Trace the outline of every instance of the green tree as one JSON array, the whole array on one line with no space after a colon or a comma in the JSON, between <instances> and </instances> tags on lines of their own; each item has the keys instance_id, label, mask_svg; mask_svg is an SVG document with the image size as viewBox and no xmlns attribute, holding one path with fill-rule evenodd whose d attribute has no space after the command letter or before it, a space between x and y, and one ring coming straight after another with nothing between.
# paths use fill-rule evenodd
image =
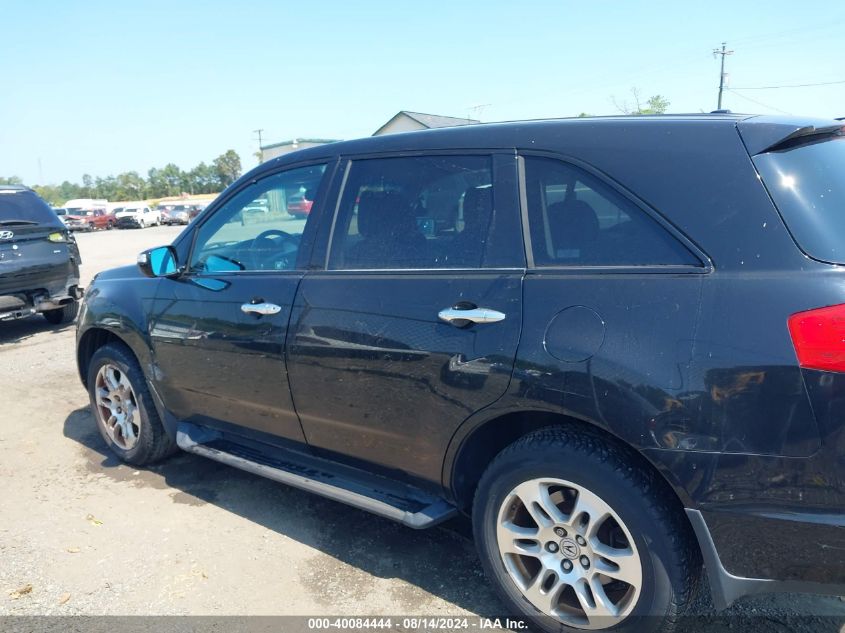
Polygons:
<instances>
[{"instance_id":1,"label":"green tree","mask_svg":"<svg viewBox=\"0 0 845 633\"><path fill-rule=\"evenodd\" d=\"M667 110L670 104L669 100L659 94L651 97L646 101L647 107L639 109L639 114L664 114Z\"/></svg>"},{"instance_id":2,"label":"green tree","mask_svg":"<svg viewBox=\"0 0 845 633\"><path fill-rule=\"evenodd\" d=\"M645 105L642 102L638 88L632 88L633 104L629 104L627 100L621 102L612 95L611 100L616 108L622 113L626 115L638 115L663 114L669 109L670 101L661 95L657 94L652 96L646 100Z\"/></svg>"},{"instance_id":3,"label":"green tree","mask_svg":"<svg viewBox=\"0 0 845 633\"><path fill-rule=\"evenodd\" d=\"M234 150L231 149L219 156L212 162L221 188L227 187L240 177L242 169L240 157Z\"/></svg>"},{"instance_id":4,"label":"green tree","mask_svg":"<svg viewBox=\"0 0 845 633\"><path fill-rule=\"evenodd\" d=\"M147 191L149 196L155 198L163 197L167 195L167 185L163 176L158 168L152 168L148 170L147 177Z\"/></svg>"},{"instance_id":5,"label":"green tree","mask_svg":"<svg viewBox=\"0 0 845 633\"><path fill-rule=\"evenodd\" d=\"M94 180L92 176L88 174L84 174L82 177L82 187L79 193L79 198L85 198L92 197L94 193Z\"/></svg>"},{"instance_id":6,"label":"green tree","mask_svg":"<svg viewBox=\"0 0 845 633\"><path fill-rule=\"evenodd\" d=\"M9 177L0 177L0 185L22 185L23 183L19 177L15 176Z\"/></svg>"},{"instance_id":7,"label":"green tree","mask_svg":"<svg viewBox=\"0 0 845 633\"><path fill-rule=\"evenodd\" d=\"M116 189L115 200L120 200L124 201L133 200L140 200L146 197L147 184L141 176L134 171L119 174L116 179Z\"/></svg>"},{"instance_id":8,"label":"green tree","mask_svg":"<svg viewBox=\"0 0 845 633\"><path fill-rule=\"evenodd\" d=\"M190 190L194 193L213 193L217 188L217 176L214 168L202 161L193 169L188 174L188 179L192 186Z\"/></svg>"},{"instance_id":9,"label":"green tree","mask_svg":"<svg viewBox=\"0 0 845 633\"><path fill-rule=\"evenodd\" d=\"M165 196L178 196L182 191L183 174L180 168L176 164L170 163L160 170L160 174L165 186Z\"/></svg>"}]
</instances>

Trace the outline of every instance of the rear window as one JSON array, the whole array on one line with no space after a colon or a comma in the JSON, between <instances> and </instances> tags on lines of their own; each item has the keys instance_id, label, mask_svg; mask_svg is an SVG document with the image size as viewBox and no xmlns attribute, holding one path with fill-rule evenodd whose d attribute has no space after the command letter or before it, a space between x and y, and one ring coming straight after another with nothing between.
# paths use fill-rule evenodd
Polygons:
<instances>
[{"instance_id":1,"label":"rear window","mask_svg":"<svg viewBox=\"0 0 845 633\"><path fill-rule=\"evenodd\" d=\"M831 263L845 264L845 138L841 134L834 136L828 136L783 149L764 153L754 157L754 161L770 194L794 238L803 251L813 258Z\"/></svg>"},{"instance_id":2,"label":"rear window","mask_svg":"<svg viewBox=\"0 0 845 633\"><path fill-rule=\"evenodd\" d=\"M62 226L61 222L51 208L32 191L6 191L0 190L0 225L29 224L53 225Z\"/></svg>"}]
</instances>

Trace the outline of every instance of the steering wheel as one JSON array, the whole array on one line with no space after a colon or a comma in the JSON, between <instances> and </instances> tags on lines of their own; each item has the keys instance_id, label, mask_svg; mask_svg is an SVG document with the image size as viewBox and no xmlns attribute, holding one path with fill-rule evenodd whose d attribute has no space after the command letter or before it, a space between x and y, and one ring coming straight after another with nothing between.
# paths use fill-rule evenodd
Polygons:
<instances>
[{"instance_id":1,"label":"steering wheel","mask_svg":"<svg viewBox=\"0 0 845 633\"><path fill-rule=\"evenodd\" d=\"M274 262L279 261L279 255L285 255L282 258L287 269L289 263L288 258L291 253L281 253L275 240L270 238L277 236L281 239L278 244L283 244L288 241L293 242L298 242L297 236L278 229L269 229L262 232L253 239L250 245L249 249L253 254L254 261L258 268L264 269L264 264L270 261ZM262 251L269 251L269 255L262 256ZM260 246L261 242L265 242L265 246Z\"/></svg>"}]
</instances>

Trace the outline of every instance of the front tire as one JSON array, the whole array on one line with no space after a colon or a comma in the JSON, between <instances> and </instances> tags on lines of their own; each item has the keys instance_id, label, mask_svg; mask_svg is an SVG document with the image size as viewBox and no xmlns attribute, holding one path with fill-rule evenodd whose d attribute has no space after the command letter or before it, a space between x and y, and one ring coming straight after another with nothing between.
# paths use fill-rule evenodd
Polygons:
<instances>
[{"instance_id":1,"label":"front tire","mask_svg":"<svg viewBox=\"0 0 845 633\"><path fill-rule=\"evenodd\" d=\"M617 447L589 431L565 427L556 427L531 433L502 451L488 467L477 487L473 509L473 527L483 567L509 610L530 619L540 629L553 632L611 628L615 631L670 631L695 598L701 574L700 557L681 509L664 483Z\"/></svg>"},{"instance_id":2,"label":"front tire","mask_svg":"<svg viewBox=\"0 0 845 633\"><path fill-rule=\"evenodd\" d=\"M113 453L122 461L139 466L153 463L175 452L176 448L172 439L166 433L156 410L143 373L137 360L129 348L119 343L110 343L98 349L89 362L87 382L91 407L99 431Z\"/></svg>"},{"instance_id":3,"label":"front tire","mask_svg":"<svg viewBox=\"0 0 845 633\"><path fill-rule=\"evenodd\" d=\"M42 313L45 319L50 323L54 325L66 324L72 322L77 316L79 309L79 305L78 301L74 300L59 308L45 311Z\"/></svg>"},{"instance_id":4,"label":"front tire","mask_svg":"<svg viewBox=\"0 0 845 633\"><path fill-rule=\"evenodd\" d=\"M144 220L139 220L139 228L143 229L144 227L145 229L145 224Z\"/></svg>"}]
</instances>

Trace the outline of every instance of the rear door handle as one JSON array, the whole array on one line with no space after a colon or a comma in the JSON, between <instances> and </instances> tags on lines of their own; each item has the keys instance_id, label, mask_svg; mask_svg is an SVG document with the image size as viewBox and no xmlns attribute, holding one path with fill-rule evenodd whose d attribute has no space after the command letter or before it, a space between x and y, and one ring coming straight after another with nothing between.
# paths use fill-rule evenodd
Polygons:
<instances>
[{"instance_id":1,"label":"rear door handle","mask_svg":"<svg viewBox=\"0 0 845 633\"><path fill-rule=\"evenodd\" d=\"M507 318L504 313L488 308L482 308L462 309L453 307L441 310L438 314L439 318L446 322L460 327L469 323L483 324L499 322Z\"/></svg>"},{"instance_id":2,"label":"rear door handle","mask_svg":"<svg viewBox=\"0 0 845 633\"><path fill-rule=\"evenodd\" d=\"M242 304L241 308L242 312L249 314L262 315L273 315L278 313L281 311L281 307L275 304L263 302L261 303L248 303Z\"/></svg>"}]
</instances>

